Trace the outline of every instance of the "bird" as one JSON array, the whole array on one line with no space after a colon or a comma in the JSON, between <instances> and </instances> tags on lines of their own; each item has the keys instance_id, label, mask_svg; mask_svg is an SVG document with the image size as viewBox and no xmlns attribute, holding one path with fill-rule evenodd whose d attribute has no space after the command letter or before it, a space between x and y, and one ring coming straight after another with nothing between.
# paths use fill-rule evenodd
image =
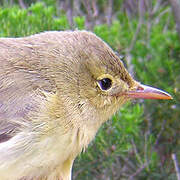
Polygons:
<instances>
[{"instance_id":1,"label":"bird","mask_svg":"<svg viewBox=\"0 0 180 180\"><path fill-rule=\"evenodd\" d=\"M116 113L123 104L132 99L138 98L149 99L172 99L171 95L159 89L144 85L134 79L128 72L124 66L122 61L107 43L93 33L85 30L65 31L49 31L24 37L13 38L13 37L0 38L0 140L0 180L71 180L73 162L78 155L87 148L89 143L94 139L97 132L101 125L109 119L112 115Z\"/></svg>"}]
</instances>

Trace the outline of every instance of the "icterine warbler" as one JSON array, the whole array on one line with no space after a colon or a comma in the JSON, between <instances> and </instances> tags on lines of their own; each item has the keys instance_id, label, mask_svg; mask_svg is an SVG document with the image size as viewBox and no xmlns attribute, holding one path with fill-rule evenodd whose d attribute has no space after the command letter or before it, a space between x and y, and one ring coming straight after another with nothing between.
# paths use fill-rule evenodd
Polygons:
<instances>
[{"instance_id":1,"label":"icterine warbler","mask_svg":"<svg viewBox=\"0 0 180 180\"><path fill-rule=\"evenodd\" d=\"M0 41L0 139L0 180L56 180L58 179L67 180L71 179L71 170L74 159L90 142L94 137L100 126L112 116L120 107L123 103L132 98L167 99L171 99L171 96L164 92L148 86L143 85L133 79L127 71L119 58L108 45L94 34L86 31L67 31L63 32L47 32L22 38L1 38Z\"/></svg>"}]
</instances>

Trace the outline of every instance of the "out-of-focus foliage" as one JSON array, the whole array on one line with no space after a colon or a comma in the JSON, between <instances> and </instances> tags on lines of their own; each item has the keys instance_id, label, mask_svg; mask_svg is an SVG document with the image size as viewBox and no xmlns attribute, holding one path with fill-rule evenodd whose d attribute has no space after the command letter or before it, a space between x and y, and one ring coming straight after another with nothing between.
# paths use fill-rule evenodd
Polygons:
<instances>
[{"instance_id":1,"label":"out-of-focus foliage","mask_svg":"<svg viewBox=\"0 0 180 180\"><path fill-rule=\"evenodd\" d=\"M77 158L75 162L73 175L74 179L146 179L167 179L172 180L176 179L176 174L171 156L175 152L180 163L180 144L179 136L180 128L179 124L180 116L180 44L171 12L168 5L162 6L153 14L146 11L148 8L144 4L145 10L140 17L135 9L131 10L131 6L125 0L114 1L114 12L111 25L109 25L102 20L95 17L96 22L101 23L94 23L92 30L103 39L117 52L126 56L123 60L135 78L146 84L161 88L172 94L174 100L170 101L150 100L138 101L138 104L132 103L128 103L101 128L95 140L86 151ZM19 1L14 1L14 5L7 1L3 1L0 8L0 37L15 37L24 36L48 30L63 30L70 29L71 26L64 10L57 7L58 2L55 0L45 0L40 2L24 0L25 10L18 6ZM86 17L79 15L72 17L74 29L86 29ZM106 7L107 0L99 0L97 5L99 15ZM152 6L156 6L156 1L153 1ZM82 11L86 13L85 7L82 7ZM136 2L132 6L137 6Z\"/></svg>"},{"instance_id":2,"label":"out-of-focus foliage","mask_svg":"<svg viewBox=\"0 0 180 180\"><path fill-rule=\"evenodd\" d=\"M32 5L27 9L21 9L17 6L14 6L10 8L5 8L1 7L0 12L0 23L1 27L0 32L0 36L12 36L16 37L28 35L44 31L51 30L64 30L69 28L69 23L68 25L67 19L65 15L62 15L59 17L56 16L56 12L54 6L46 6L42 4L44 3L37 3L33 5Z\"/></svg>"}]
</instances>

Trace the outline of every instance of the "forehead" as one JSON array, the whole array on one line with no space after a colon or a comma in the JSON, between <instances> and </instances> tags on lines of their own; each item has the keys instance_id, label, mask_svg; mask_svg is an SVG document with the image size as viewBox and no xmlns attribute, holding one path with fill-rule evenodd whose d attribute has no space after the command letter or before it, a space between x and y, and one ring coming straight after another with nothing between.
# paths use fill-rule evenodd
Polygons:
<instances>
[{"instance_id":1,"label":"forehead","mask_svg":"<svg viewBox=\"0 0 180 180\"><path fill-rule=\"evenodd\" d=\"M119 58L107 44L101 39L94 34L90 32L84 31L76 31L72 32L68 32L58 33L56 37L54 36L53 37L53 41L55 37L58 43L59 49L59 51L62 51L61 56L65 57L65 63L71 63L71 65L76 67L78 73L82 73L88 75L88 71L89 72L91 76L95 79L104 74L109 74L115 78L115 77L119 78L129 84L129 86L132 86L133 80L125 68L122 62Z\"/></svg>"},{"instance_id":2,"label":"forehead","mask_svg":"<svg viewBox=\"0 0 180 180\"><path fill-rule=\"evenodd\" d=\"M85 32L87 31L83 32L80 32L75 35L79 38L76 39L78 39L76 44L78 49L79 49L80 56L85 57L85 59L88 59L89 63L93 65L93 63L102 68L104 65L104 69L109 70L107 69L120 73L118 72L121 68L122 71L122 65L124 68L123 64L119 58L107 44L101 39L94 34L89 32Z\"/></svg>"},{"instance_id":3,"label":"forehead","mask_svg":"<svg viewBox=\"0 0 180 180\"><path fill-rule=\"evenodd\" d=\"M85 48L83 49L83 53L86 57L86 59L85 63L88 69L95 78L97 78L102 75L105 74L109 74L115 77L117 77L121 79L127 83L131 86L133 85L133 80L132 78L125 68L122 61L120 59L108 45L102 40L95 35L91 33L89 35L87 34L81 38L85 39L87 40L83 42L86 43L87 43L87 48Z\"/></svg>"}]
</instances>

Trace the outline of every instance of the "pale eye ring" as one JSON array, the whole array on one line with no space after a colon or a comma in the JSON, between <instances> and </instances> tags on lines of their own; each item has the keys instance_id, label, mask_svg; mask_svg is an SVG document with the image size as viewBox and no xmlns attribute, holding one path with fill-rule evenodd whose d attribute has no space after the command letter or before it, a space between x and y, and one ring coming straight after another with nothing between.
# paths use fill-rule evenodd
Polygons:
<instances>
[{"instance_id":1,"label":"pale eye ring","mask_svg":"<svg viewBox=\"0 0 180 180\"><path fill-rule=\"evenodd\" d=\"M112 80L108 78L104 78L100 80L98 80L99 85L102 90L107 90L111 88L112 84Z\"/></svg>"}]
</instances>

